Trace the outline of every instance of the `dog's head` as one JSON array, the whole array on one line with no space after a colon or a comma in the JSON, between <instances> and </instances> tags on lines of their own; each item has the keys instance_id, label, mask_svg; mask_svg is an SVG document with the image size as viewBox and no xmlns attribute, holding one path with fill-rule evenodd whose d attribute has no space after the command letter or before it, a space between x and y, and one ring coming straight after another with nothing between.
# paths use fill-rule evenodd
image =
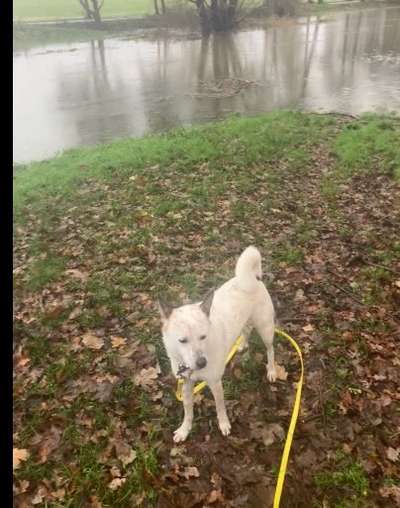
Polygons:
<instances>
[{"instance_id":1,"label":"dog's head","mask_svg":"<svg viewBox=\"0 0 400 508\"><path fill-rule=\"evenodd\" d=\"M214 290L211 290L206 296L200 304L190 304L175 308L159 300L158 305L161 317L162 325L162 334L167 353L176 369L175 375L189 378L192 372L206 367L208 361L206 352L207 350L207 343L210 327L210 321L209 317L214 294Z\"/></svg>"}]
</instances>

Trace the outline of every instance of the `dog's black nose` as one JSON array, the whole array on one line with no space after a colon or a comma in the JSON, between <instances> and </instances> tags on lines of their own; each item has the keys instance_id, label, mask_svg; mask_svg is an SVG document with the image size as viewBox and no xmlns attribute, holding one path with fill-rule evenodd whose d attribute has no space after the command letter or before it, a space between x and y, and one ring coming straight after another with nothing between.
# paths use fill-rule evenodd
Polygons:
<instances>
[{"instance_id":1,"label":"dog's black nose","mask_svg":"<svg viewBox=\"0 0 400 508\"><path fill-rule=\"evenodd\" d=\"M196 361L196 366L200 369L204 368L207 364L207 361L205 357L198 357Z\"/></svg>"}]
</instances>

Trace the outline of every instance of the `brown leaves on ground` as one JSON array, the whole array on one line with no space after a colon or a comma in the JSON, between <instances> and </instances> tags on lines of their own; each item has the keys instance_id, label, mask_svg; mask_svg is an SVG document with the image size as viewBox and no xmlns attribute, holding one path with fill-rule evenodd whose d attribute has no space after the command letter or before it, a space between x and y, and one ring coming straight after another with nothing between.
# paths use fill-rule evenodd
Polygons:
<instances>
[{"instance_id":1,"label":"brown leaves on ground","mask_svg":"<svg viewBox=\"0 0 400 508\"><path fill-rule=\"evenodd\" d=\"M139 386L146 390L151 390L155 385L158 377L160 373L160 368L156 367L143 368L139 373L134 376L134 383Z\"/></svg>"},{"instance_id":2,"label":"brown leaves on ground","mask_svg":"<svg viewBox=\"0 0 400 508\"><path fill-rule=\"evenodd\" d=\"M389 498L395 502L397 507L399 507L400 505L400 486L395 485L387 486L389 485L379 488L379 492L382 497L383 498L387 499Z\"/></svg>"},{"instance_id":3,"label":"brown leaves on ground","mask_svg":"<svg viewBox=\"0 0 400 508\"><path fill-rule=\"evenodd\" d=\"M279 380L286 381L288 376L288 373L283 366L276 363L275 362L276 379Z\"/></svg>"},{"instance_id":4,"label":"brown leaves on ground","mask_svg":"<svg viewBox=\"0 0 400 508\"><path fill-rule=\"evenodd\" d=\"M121 487L126 480L126 478L122 478L116 477L118 478L114 478L108 485L108 488L112 490L115 490Z\"/></svg>"},{"instance_id":5,"label":"brown leaves on ground","mask_svg":"<svg viewBox=\"0 0 400 508\"><path fill-rule=\"evenodd\" d=\"M389 460L393 462L399 461L400 455L400 447L399 447L395 449L391 447L389 447L386 451L386 455Z\"/></svg>"},{"instance_id":6,"label":"brown leaves on ground","mask_svg":"<svg viewBox=\"0 0 400 508\"><path fill-rule=\"evenodd\" d=\"M24 449L13 448L13 470L17 469L20 467L21 463L25 461L29 458L29 454L28 450Z\"/></svg>"},{"instance_id":7,"label":"brown leaves on ground","mask_svg":"<svg viewBox=\"0 0 400 508\"><path fill-rule=\"evenodd\" d=\"M77 269L69 269L65 271L65 274L82 281L82 282L86 282L89 276L87 272Z\"/></svg>"},{"instance_id":8,"label":"brown leaves on ground","mask_svg":"<svg viewBox=\"0 0 400 508\"><path fill-rule=\"evenodd\" d=\"M32 444L36 444L39 440L38 447L38 451L39 463L43 464L47 461L48 457L57 449L59 445L62 432L58 427L52 426L46 434L36 436L36 439L32 440Z\"/></svg>"},{"instance_id":9,"label":"brown leaves on ground","mask_svg":"<svg viewBox=\"0 0 400 508\"><path fill-rule=\"evenodd\" d=\"M250 422L251 436L262 441L265 447L269 446L277 440L282 441L285 436L284 430L281 425L275 423L269 424L264 423L266 422Z\"/></svg>"},{"instance_id":10,"label":"brown leaves on ground","mask_svg":"<svg viewBox=\"0 0 400 508\"><path fill-rule=\"evenodd\" d=\"M132 463L135 459L137 457L137 453L126 442L121 440L115 439L113 442L115 448L115 452L117 457L121 462L125 466Z\"/></svg>"},{"instance_id":11,"label":"brown leaves on ground","mask_svg":"<svg viewBox=\"0 0 400 508\"><path fill-rule=\"evenodd\" d=\"M125 346L126 346L127 340L126 338L115 336L111 336L111 344L113 348L119 348Z\"/></svg>"},{"instance_id":12,"label":"brown leaves on ground","mask_svg":"<svg viewBox=\"0 0 400 508\"><path fill-rule=\"evenodd\" d=\"M82 343L87 347L91 349L97 350L101 349L104 345L104 340L100 337L98 337L90 333L88 333L84 335L82 339Z\"/></svg>"}]
</instances>

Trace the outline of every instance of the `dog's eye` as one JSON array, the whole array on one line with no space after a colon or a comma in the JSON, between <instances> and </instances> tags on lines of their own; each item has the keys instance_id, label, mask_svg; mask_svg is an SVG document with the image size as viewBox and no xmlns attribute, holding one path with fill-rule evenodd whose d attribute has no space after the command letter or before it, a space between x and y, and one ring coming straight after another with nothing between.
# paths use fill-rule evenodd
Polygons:
<instances>
[{"instance_id":1,"label":"dog's eye","mask_svg":"<svg viewBox=\"0 0 400 508\"><path fill-rule=\"evenodd\" d=\"M184 338L179 339L179 342L182 343L187 343L188 341L188 339L184 337Z\"/></svg>"},{"instance_id":2,"label":"dog's eye","mask_svg":"<svg viewBox=\"0 0 400 508\"><path fill-rule=\"evenodd\" d=\"M202 335L201 337L200 335L200 340L204 340L206 337L206 335Z\"/></svg>"}]
</instances>

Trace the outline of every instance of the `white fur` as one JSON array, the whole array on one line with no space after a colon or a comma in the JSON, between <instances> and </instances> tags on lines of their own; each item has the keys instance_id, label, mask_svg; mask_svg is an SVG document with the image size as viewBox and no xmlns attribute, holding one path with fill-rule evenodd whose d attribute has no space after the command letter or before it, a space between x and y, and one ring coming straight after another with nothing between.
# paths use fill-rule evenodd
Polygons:
<instances>
[{"instance_id":1,"label":"white fur","mask_svg":"<svg viewBox=\"0 0 400 508\"><path fill-rule=\"evenodd\" d=\"M183 394L185 415L182 425L175 431L174 440L178 442L185 440L192 426L193 412L193 404L192 387L197 380L205 380L210 387L215 399L219 426L222 433L228 436L231 427L226 412L221 380L225 369L225 361L234 342L241 333L248 335L254 325L266 345L268 358L268 378L272 383L276 379L273 344L274 326L274 308L269 294L261 279L261 255L255 247L249 246L240 256L236 265L235 276L214 292L209 317L200 307L201 302L182 306L175 309L168 315L161 309L163 339L175 376L182 364L186 366ZM207 360L207 365L199 370L195 361L202 357ZM187 343L181 343L180 339L187 339ZM201 340L202 335L207 337Z\"/></svg>"}]
</instances>

